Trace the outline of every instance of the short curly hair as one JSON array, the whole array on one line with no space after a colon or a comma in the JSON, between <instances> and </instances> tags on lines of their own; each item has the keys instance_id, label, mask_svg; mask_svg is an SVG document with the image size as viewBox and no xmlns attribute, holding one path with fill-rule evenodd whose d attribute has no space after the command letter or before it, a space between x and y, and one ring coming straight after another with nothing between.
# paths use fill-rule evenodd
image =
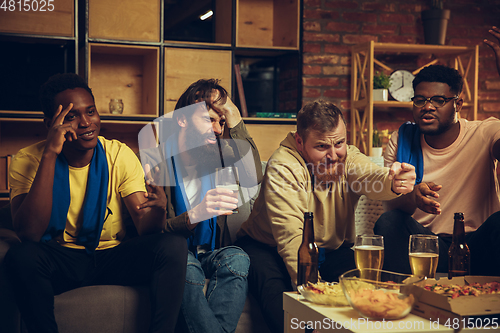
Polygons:
<instances>
[{"instance_id":1,"label":"short curly hair","mask_svg":"<svg viewBox=\"0 0 500 333\"><path fill-rule=\"evenodd\" d=\"M40 101L44 115L47 118L52 119L58 106L55 103L55 98L57 94L68 89L83 88L90 94L95 103L95 99L92 91L83 78L76 74L72 73L66 73L62 74L57 74L50 77L40 88L39 95Z\"/></svg>"},{"instance_id":2,"label":"short curly hair","mask_svg":"<svg viewBox=\"0 0 500 333\"><path fill-rule=\"evenodd\" d=\"M413 90L422 82L440 82L449 85L450 91L454 93L458 96L462 93L463 86L464 82L463 78L459 72L455 69L446 66L440 65L429 65L431 66L424 67L415 77L413 81Z\"/></svg>"},{"instance_id":3,"label":"short curly hair","mask_svg":"<svg viewBox=\"0 0 500 333\"><path fill-rule=\"evenodd\" d=\"M313 130L323 133L336 129L341 121L346 122L344 117L340 109L332 103L321 99L320 99L310 102L304 105L297 115L297 133L305 142L310 131Z\"/></svg>"}]
</instances>

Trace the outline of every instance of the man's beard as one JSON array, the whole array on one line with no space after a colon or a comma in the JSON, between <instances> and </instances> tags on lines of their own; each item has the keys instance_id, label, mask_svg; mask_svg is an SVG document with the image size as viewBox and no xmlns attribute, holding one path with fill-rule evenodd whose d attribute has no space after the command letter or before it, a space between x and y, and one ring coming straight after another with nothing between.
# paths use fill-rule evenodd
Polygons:
<instances>
[{"instance_id":1,"label":"man's beard","mask_svg":"<svg viewBox=\"0 0 500 333\"><path fill-rule=\"evenodd\" d=\"M345 173L345 166L346 156L339 160L334 164L333 168L327 167L326 162L326 158L323 159L315 164L308 162L308 165L312 168L315 178L316 185L320 185L321 182L325 183L340 182L340 181ZM310 159L307 153L305 154L306 161Z\"/></svg>"},{"instance_id":2,"label":"man's beard","mask_svg":"<svg viewBox=\"0 0 500 333\"><path fill-rule=\"evenodd\" d=\"M447 126L443 125L440 124L437 129L429 129L424 127L420 127L420 129L421 133L427 135L432 136L436 136L446 132L449 128L451 126L445 125Z\"/></svg>"},{"instance_id":3,"label":"man's beard","mask_svg":"<svg viewBox=\"0 0 500 333\"><path fill-rule=\"evenodd\" d=\"M221 167L222 164L218 144L213 144L205 143L207 139L215 137L221 141L221 149L223 149L227 143L219 138L216 137L214 133L204 134L200 133L194 126L190 126L186 131L186 147L190 155L195 160L199 172L203 174L213 173L216 167Z\"/></svg>"},{"instance_id":4,"label":"man's beard","mask_svg":"<svg viewBox=\"0 0 500 333\"><path fill-rule=\"evenodd\" d=\"M423 125L421 126L419 125L419 130L420 128L421 133L427 135L432 136L436 136L444 133L450 129L454 123L455 121L455 115L451 114L450 117L447 122L443 123L441 123L438 119L438 127L432 129L427 127ZM420 121L415 121L418 125Z\"/></svg>"}]
</instances>

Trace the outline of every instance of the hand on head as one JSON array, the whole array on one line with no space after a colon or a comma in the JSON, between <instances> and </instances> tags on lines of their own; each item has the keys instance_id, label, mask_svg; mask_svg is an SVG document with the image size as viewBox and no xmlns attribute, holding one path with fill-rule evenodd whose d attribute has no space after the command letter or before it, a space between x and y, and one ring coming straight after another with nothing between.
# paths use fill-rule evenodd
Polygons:
<instances>
[{"instance_id":1,"label":"hand on head","mask_svg":"<svg viewBox=\"0 0 500 333\"><path fill-rule=\"evenodd\" d=\"M74 106L71 102L63 111L62 105L59 105L50 123L47 123L49 127L49 132L47 136L47 143L44 151L50 151L58 155L61 153L63 146L66 141L70 142L77 139L77 135L70 123L64 124L64 120L67 114L71 111Z\"/></svg>"},{"instance_id":2,"label":"hand on head","mask_svg":"<svg viewBox=\"0 0 500 333\"><path fill-rule=\"evenodd\" d=\"M219 100L211 104L211 107L217 112L224 117L229 128L232 128L238 124L241 120L241 115L238 109L231 99L227 95L227 98ZM212 101L217 100L219 92L215 90L215 92L212 96Z\"/></svg>"},{"instance_id":3,"label":"hand on head","mask_svg":"<svg viewBox=\"0 0 500 333\"><path fill-rule=\"evenodd\" d=\"M493 50L495 54L497 63L497 69L500 76L500 29L494 26L493 26L491 30L489 30L489 33L497 39L496 43L491 41L487 39L484 40L484 43L490 46Z\"/></svg>"},{"instance_id":4,"label":"hand on head","mask_svg":"<svg viewBox=\"0 0 500 333\"><path fill-rule=\"evenodd\" d=\"M394 162L392 165L389 172L389 177L392 181L392 188L393 192L400 194L405 194L409 193L413 191L414 185L416 178L415 167L407 163Z\"/></svg>"}]
</instances>

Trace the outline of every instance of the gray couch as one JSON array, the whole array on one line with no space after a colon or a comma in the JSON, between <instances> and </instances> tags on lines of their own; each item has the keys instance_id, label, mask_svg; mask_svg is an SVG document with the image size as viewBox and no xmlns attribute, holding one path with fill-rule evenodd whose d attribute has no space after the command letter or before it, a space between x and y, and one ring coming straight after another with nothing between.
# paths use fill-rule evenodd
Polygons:
<instances>
[{"instance_id":1,"label":"gray couch","mask_svg":"<svg viewBox=\"0 0 500 333\"><path fill-rule=\"evenodd\" d=\"M78 288L55 296L55 315L60 333L93 333L98 332L115 333L138 333L147 332L150 317L149 300L147 287L130 287L102 285ZM12 228L10 212L10 205L0 209L0 331L4 333L17 333L22 331L20 316L14 301L11 289L7 280L3 260L6 253L10 246L19 241ZM260 310L254 298L248 295L245 306L235 333L271 333L265 324ZM235 214L229 217L227 221L229 232L233 243L235 239L235 233L241 224L249 216L253 203L253 199L239 208L239 214ZM258 192L258 187L251 189L242 189L248 192L249 197L255 197Z\"/></svg>"},{"instance_id":2,"label":"gray couch","mask_svg":"<svg viewBox=\"0 0 500 333\"><path fill-rule=\"evenodd\" d=\"M55 313L60 333L92 333L96 332L117 333L132 333L145 332L149 322L149 298L146 287L98 286L90 286L69 291L55 297ZM20 333L20 318L5 273L5 269L2 264L5 254L11 245L19 240L12 230L12 226L9 207L4 207L0 212L0 333ZM265 323L260 309L255 299L250 294L246 301L244 309L239 321L236 333L271 333ZM355 214L356 226L356 234L373 233L373 225L383 211L380 201L371 200L362 195L359 201ZM239 214L231 215L228 219L227 223L231 239L234 243L236 232L249 215L259 188L244 189L252 199L239 208ZM262 162L263 170L266 162Z\"/></svg>"}]
</instances>

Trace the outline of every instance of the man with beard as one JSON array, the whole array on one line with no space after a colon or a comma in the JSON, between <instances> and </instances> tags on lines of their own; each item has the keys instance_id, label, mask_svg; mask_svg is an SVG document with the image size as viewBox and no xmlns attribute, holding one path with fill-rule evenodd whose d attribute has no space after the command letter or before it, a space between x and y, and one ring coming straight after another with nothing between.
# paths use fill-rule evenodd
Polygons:
<instances>
[{"instance_id":1,"label":"man with beard","mask_svg":"<svg viewBox=\"0 0 500 333\"><path fill-rule=\"evenodd\" d=\"M355 268L353 246L355 234L354 212L358 200L364 193L369 199L388 200L412 191L415 174L412 165L396 163L390 169L377 166L354 146L347 145L346 124L341 111L332 103L320 100L306 104L297 114L297 132L290 132L269 159L259 195L248 220L242 224L236 243L250 255L249 290L260 304L267 323L272 332L284 332L283 292L292 291L297 279L297 256L302 237L304 212L313 212L315 240L324 259L319 268L321 276L325 281L337 281L339 276L347 270Z\"/></svg>"},{"instance_id":2,"label":"man with beard","mask_svg":"<svg viewBox=\"0 0 500 333\"><path fill-rule=\"evenodd\" d=\"M41 88L40 95L46 125L49 131L45 140L20 150L12 161L10 169L11 205L14 229L22 242L12 246L5 256L6 272L9 276L21 314L29 332L58 332L54 312L54 295L80 287L94 285L148 285L151 298L151 324L148 332L174 332L182 298L186 265L186 245L184 239L177 235L159 233L165 221L165 209L150 203L165 197L162 189L151 184L146 188L141 164L130 148L117 140L109 140L99 135L101 122L92 91L81 77L75 74L60 74L50 78ZM126 240L125 216L131 216L140 236Z\"/></svg>"},{"instance_id":3,"label":"man with beard","mask_svg":"<svg viewBox=\"0 0 500 333\"><path fill-rule=\"evenodd\" d=\"M466 240L471 252L471 275L500 275L500 249L497 245L500 229L500 195L496 173L497 161L500 157L500 121L495 118L489 118L483 121L468 121L458 117L464 102L461 95L464 82L462 76L454 69L439 65L433 65L422 69L414 79L413 115L415 123L404 124L399 130L393 133L385 153L385 161L386 165L397 161L415 164L417 175L417 182L412 194L386 203L386 211L375 224L374 231L385 237L385 252L384 269L407 273L411 272L408 257L408 239L411 234L434 234L439 236L439 258L437 272L448 273L448 251L452 238L455 212L464 212ZM500 74L500 46L490 41L484 41L495 50ZM489 32L500 40L500 29L494 28Z\"/></svg>"},{"instance_id":4,"label":"man with beard","mask_svg":"<svg viewBox=\"0 0 500 333\"><path fill-rule=\"evenodd\" d=\"M235 246L229 246L226 218L238 205L238 195L229 189L214 188L214 175L216 167L238 167L240 185L246 186L256 186L263 176L259 153L243 122L239 111L217 80L197 80L182 95L177 102L173 116L174 124L174 133L167 138L166 142L160 144L160 149L140 149L141 160L146 171L155 182L165 186L167 201L161 204L168 209L165 231L183 234L188 240L188 263L183 301L181 306L180 329L184 332L234 332L245 303L247 294L247 276L250 263L247 253ZM229 130L229 140L222 139L225 125ZM208 287L204 295L205 279L209 279Z\"/></svg>"}]
</instances>

